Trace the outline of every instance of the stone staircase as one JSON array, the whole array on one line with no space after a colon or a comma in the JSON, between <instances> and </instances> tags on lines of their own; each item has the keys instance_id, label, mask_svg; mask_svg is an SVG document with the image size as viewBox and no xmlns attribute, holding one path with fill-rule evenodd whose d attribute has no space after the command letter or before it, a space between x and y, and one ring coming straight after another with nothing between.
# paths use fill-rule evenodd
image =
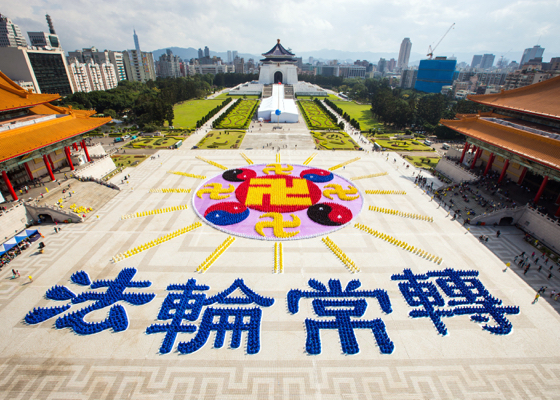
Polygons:
<instances>
[{"instance_id":1,"label":"stone staircase","mask_svg":"<svg viewBox=\"0 0 560 400\"><path fill-rule=\"evenodd\" d=\"M294 89L293 85L284 85L284 98L287 99L293 99L294 97Z\"/></svg>"},{"instance_id":2,"label":"stone staircase","mask_svg":"<svg viewBox=\"0 0 560 400\"><path fill-rule=\"evenodd\" d=\"M268 84L270 85L264 85L262 92L262 99L264 99L272 96L272 85Z\"/></svg>"}]
</instances>

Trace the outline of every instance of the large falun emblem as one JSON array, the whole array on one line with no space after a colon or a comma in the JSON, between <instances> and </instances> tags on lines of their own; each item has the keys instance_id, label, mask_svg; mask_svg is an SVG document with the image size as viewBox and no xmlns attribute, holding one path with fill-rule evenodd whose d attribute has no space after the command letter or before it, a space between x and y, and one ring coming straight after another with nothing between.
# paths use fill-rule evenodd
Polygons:
<instances>
[{"instance_id":1,"label":"large falun emblem","mask_svg":"<svg viewBox=\"0 0 560 400\"><path fill-rule=\"evenodd\" d=\"M198 215L212 226L229 234L255 239L268 240L292 240L308 238L323 235L343 227L359 214L363 205L363 199L357 188L344 178L327 170L302 165L284 164L259 164L228 170L202 183L193 197L193 206Z\"/></svg>"}]
</instances>

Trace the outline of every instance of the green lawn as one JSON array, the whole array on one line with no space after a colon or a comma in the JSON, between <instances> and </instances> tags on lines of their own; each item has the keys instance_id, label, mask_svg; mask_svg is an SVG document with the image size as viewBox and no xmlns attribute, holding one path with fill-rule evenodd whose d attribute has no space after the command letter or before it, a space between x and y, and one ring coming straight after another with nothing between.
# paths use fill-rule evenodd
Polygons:
<instances>
[{"instance_id":1,"label":"green lawn","mask_svg":"<svg viewBox=\"0 0 560 400\"><path fill-rule=\"evenodd\" d=\"M312 132L313 137L316 145L322 150L357 150L360 148L347 133L343 132Z\"/></svg>"},{"instance_id":2,"label":"green lawn","mask_svg":"<svg viewBox=\"0 0 560 400\"><path fill-rule=\"evenodd\" d=\"M194 100L181 103L174 105L174 115L173 126L177 128L184 128L195 129L197 121L203 117L211 110L222 103L223 99L217 100Z\"/></svg>"},{"instance_id":3,"label":"green lawn","mask_svg":"<svg viewBox=\"0 0 560 400\"><path fill-rule=\"evenodd\" d=\"M425 145L419 141L407 139L408 140L399 140L379 139L376 137L374 138L373 136L368 138L370 141L375 142L386 149L398 151L424 151L426 152L431 151L435 151L430 147Z\"/></svg>"},{"instance_id":4,"label":"green lawn","mask_svg":"<svg viewBox=\"0 0 560 400\"><path fill-rule=\"evenodd\" d=\"M216 99L224 100L228 98L233 98L235 99L239 98L243 98L245 97L242 95L228 95L228 93L223 93L213 98ZM249 95L245 96L248 99L259 99L259 96L257 95Z\"/></svg>"},{"instance_id":5,"label":"green lawn","mask_svg":"<svg viewBox=\"0 0 560 400\"><path fill-rule=\"evenodd\" d=\"M363 105L353 102L337 100L332 100L334 103L358 122L362 131L367 131L371 129L383 128L383 124L376 121L372 115L371 110L371 105Z\"/></svg>"},{"instance_id":6,"label":"green lawn","mask_svg":"<svg viewBox=\"0 0 560 400\"><path fill-rule=\"evenodd\" d=\"M171 137L167 136L165 137L155 137L139 138L134 140L125 146L123 147L139 149L150 148L148 149L157 148L167 148L172 145L173 145L179 141L185 139L181 137Z\"/></svg>"},{"instance_id":7,"label":"green lawn","mask_svg":"<svg viewBox=\"0 0 560 400\"><path fill-rule=\"evenodd\" d=\"M134 167L138 165L145 160L148 156L146 155L112 155L111 157L117 167Z\"/></svg>"},{"instance_id":8,"label":"green lawn","mask_svg":"<svg viewBox=\"0 0 560 400\"><path fill-rule=\"evenodd\" d=\"M210 131L196 146L200 149L235 149L239 147L245 135L245 131Z\"/></svg>"},{"instance_id":9,"label":"green lawn","mask_svg":"<svg viewBox=\"0 0 560 400\"><path fill-rule=\"evenodd\" d=\"M258 104L258 100L242 100L239 104L229 109L227 113L221 121L215 128L220 129L247 129L250 122L250 120L254 113L255 108Z\"/></svg>"},{"instance_id":10,"label":"green lawn","mask_svg":"<svg viewBox=\"0 0 560 400\"><path fill-rule=\"evenodd\" d=\"M317 106L313 101L308 101L304 100L298 102L300 109L309 128L312 129L328 130L329 129L333 130L337 130L340 128L331 119L328 115L324 113L322 109Z\"/></svg>"},{"instance_id":11,"label":"green lawn","mask_svg":"<svg viewBox=\"0 0 560 400\"><path fill-rule=\"evenodd\" d=\"M328 96L297 96L297 100L312 100L315 98L322 100L326 98L333 101L337 100L341 100L336 96L331 94L328 94Z\"/></svg>"},{"instance_id":12,"label":"green lawn","mask_svg":"<svg viewBox=\"0 0 560 400\"><path fill-rule=\"evenodd\" d=\"M421 168L428 169L434 168L436 166L440 159L440 157L428 157L412 156L408 156L408 155L404 157L416 166Z\"/></svg>"}]
</instances>

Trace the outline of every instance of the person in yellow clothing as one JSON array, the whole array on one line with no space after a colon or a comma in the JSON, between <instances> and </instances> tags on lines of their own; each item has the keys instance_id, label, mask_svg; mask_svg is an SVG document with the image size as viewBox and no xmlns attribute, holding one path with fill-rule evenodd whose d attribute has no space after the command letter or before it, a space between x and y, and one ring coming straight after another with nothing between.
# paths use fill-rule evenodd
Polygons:
<instances>
[{"instance_id":1,"label":"person in yellow clothing","mask_svg":"<svg viewBox=\"0 0 560 400\"><path fill-rule=\"evenodd\" d=\"M33 280L32 276L27 277L29 278L30 282L33 282Z\"/></svg>"}]
</instances>

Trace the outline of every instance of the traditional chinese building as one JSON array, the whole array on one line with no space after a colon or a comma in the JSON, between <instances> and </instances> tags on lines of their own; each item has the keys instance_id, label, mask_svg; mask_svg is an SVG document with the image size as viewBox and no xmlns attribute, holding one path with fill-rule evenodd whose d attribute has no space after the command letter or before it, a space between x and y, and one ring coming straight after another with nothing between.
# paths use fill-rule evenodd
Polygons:
<instances>
[{"instance_id":1,"label":"traditional chinese building","mask_svg":"<svg viewBox=\"0 0 560 400\"><path fill-rule=\"evenodd\" d=\"M263 64L260 69L259 80L259 84L279 84L277 83L292 85L298 83L297 68L297 60L294 54L284 48L280 43L280 39L278 39L276 45L271 50L266 53L262 54L265 58L260 60Z\"/></svg>"},{"instance_id":2,"label":"traditional chinese building","mask_svg":"<svg viewBox=\"0 0 560 400\"><path fill-rule=\"evenodd\" d=\"M74 110L70 108L54 106L50 103L60 98L59 94L37 94L24 90L0 71L0 168L3 178L0 182L0 188L3 193L9 193L14 201L18 199L13 185L21 186L37 177L48 175L54 182L55 178L53 172L56 166L68 165L72 171L74 167L71 157L71 145L76 152L80 143L88 162L91 162L83 137L84 134L110 121L112 118L92 118L96 111Z\"/></svg>"},{"instance_id":3,"label":"traditional chinese building","mask_svg":"<svg viewBox=\"0 0 560 400\"><path fill-rule=\"evenodd\" d=\"M469 165L472 170L480 159L485 166L483 174L487 175L491 168L500 171L498 183L507 175L519 184L523 183L529 173L533 182L539 182L540 186L533 203L538 203L545 190L557 189L560 178L560 76L552 79L524 87L495 94L479 95L470 95L467 99L489 107L492 111L471 115L457 115L455 120L440 120L442 124L466 136L467 140L459 162L464 163L466 153L472 148L473 157ZM560 217L560 207L554 216ZM555 185L550 185L550 180L554 180ZM560 204L560 195L555 203Z\"/></svg>"}]
</instances>

